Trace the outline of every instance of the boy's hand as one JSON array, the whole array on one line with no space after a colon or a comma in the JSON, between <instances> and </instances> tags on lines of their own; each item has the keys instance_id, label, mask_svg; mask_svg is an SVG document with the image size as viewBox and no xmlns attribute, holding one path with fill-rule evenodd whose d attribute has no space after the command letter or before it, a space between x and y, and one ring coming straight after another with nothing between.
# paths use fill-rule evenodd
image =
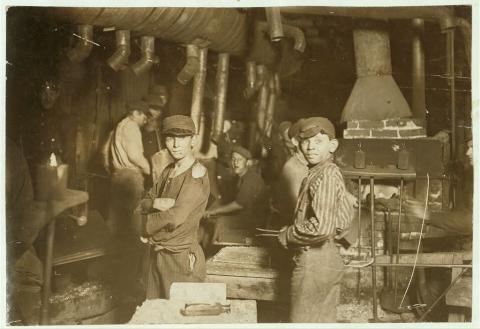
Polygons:
<instances>
[{"instance_id":1,"label":"boy's hand","mask_svg":"<svg viewBox=\"0 0 480 329\"><path fill-rule=\"evenodd\" d=\"M165 211L173 207L175 203L175 199L169 198L156 198L153 203L153 208L160 211Z\"/></svg>"},{"instance_id":2,"label":"boy's hand","mask_svg":"<svg viewBox=\"0 0 480 329\"><path fill-rule=\"evenodd\" d=\"M280 231L278 236L277 238L279 242L283 248L288 249L287 234L287 226L284 226Z\"/></svg>"}]
</instances>

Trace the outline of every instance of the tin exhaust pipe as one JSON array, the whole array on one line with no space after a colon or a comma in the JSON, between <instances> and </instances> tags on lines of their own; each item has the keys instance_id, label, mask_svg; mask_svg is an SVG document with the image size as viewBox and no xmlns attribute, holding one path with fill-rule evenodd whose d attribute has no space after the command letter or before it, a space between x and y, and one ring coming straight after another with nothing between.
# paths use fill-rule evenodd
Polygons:
<instances>
[{"instance_id":1,"label":"tin exhaust pipe","mask_svg":"<svg viewBox=\"0 0 480 329\"><path fill-rule=\"evenodd\" d=\"M154 55L155 47L155 38L152 36L141 36L141 49L142 55L140 60L135 63L131 66L132 71L138 76L150 70L154 63L158 63L158 58Z\"/></svg>"},{"instance_id":2,"label":"tin exhaust pipe","mask_svg":"<svg viewBox=\"0 0 480 329\"><path fill-rule=\"evenodd\" d=\"M185 85L192 79L199 70L200 61L199 60L199 49L196 45L190 44L186 48L187 59L186 63L177 76L177 81L182 84Z\"/></svg>"},{"instance_id":3,"label":"tin exhaust pipe","mask_svg":"<svg viewBox=\"0 0 480 329\"><path fill-rule=\"evenodd\" d=\"M118 30L115 32L117 49L113 55L107 60L108 65L115 71L119 71L125 69L128 65L128 60L131 52L130 49L130 31L126 30Z\"/></svg>"},{"instance_id":4,"label":"tin exhaust pipe","mask_svg":"<svg viewBox=\"0 0 480 329\"><path fill-rule=\"evenodd\" d=\"M214 121L211 140L215 143L217 143L220 137L223 132L223 126L226 107L226 100L228 87L229 67L229 63L230 55L227 53L219 53L218 56L218 63L215 83L216 85L216 93L214 105Z\"/></svg>"},{"instance_id":5,"label":"tin exhaust pipe","mask_svg":"<svg viewBox=\"0 0 480 329\"><path fill-rule=\"evenodd\" d=\"M79 35L73 34L80 39L76 44L74 48L70 49L67 53L67 56L71 62L75 63L79 63L86 59L90 55L93 45L92 41L93 37L93 25L78 25L77 30Z\"/></svg>"},{"instance_id":6,"label":"tin exhaust pipe","mask_svg":"<svg viewBox=\"0 0 480 329\"><path fill-rule=\"evenodd\" d=\"M198 70L195 75L193 83L192 101L191 110L191 117L194 122L197 134L200 134L200 128L201 120L203 109L203 100L205 87L205 83L207 72L207 65L208 47L198 49L199 57ZM203 141L203 136L200 136L198 140ZM202 148L199 146L200 150Z\"/></svg>"}]
</instances>

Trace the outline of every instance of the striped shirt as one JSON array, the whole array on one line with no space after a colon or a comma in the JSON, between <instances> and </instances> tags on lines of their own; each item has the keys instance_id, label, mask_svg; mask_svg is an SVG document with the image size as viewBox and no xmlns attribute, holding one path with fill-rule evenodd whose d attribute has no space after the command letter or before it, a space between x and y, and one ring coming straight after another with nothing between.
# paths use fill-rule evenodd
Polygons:
<instances>
[{"instance_id":1,"label":"striped shirt","mask_svg":"<svg viewBox=\"0 0 480 329\"><path fill-rule=\"evenodd\" d=\"M351 222L353 213L352 206L347 197L347 193L343 177L339 167L328 159L327 161L318 164L310 169L307 177L303 180L294 215L294 224L288 227L287 236L288 243L303 245L315 245L331 237L348 228Z\"/></svg>"}]
</instances>

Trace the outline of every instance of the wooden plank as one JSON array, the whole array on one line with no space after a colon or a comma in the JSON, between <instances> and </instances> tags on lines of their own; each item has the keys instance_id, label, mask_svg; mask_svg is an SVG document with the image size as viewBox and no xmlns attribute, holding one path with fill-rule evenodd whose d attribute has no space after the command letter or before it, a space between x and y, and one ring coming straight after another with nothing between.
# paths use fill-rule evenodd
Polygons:
<instances>
[{"instance_id":1,"label":"wooden plank","mask_svg":"<svg viewBox=\"0 0 480 329\"><path fill-rule=\"evenodd\" d=\"M446 252L424 253L418 253L417 263L428 264L462 264L466 260L471 260L472 256L471 251L467 251L463 252ZM400 254L399 263L409 263L413 264L415 260L416 254ZM380 265L383 264L390 264L390 255L381 255L376 257L376 263Z\"/></svg>"},{"instance_id":2,"label":"wooden plank","mask_svg":"<svg viewBox=\"0 0 480 329\"><path fill-rule=\"evenodd\" d=\"M226 283L227 287L227 298L246 299L250 299L270 301L287 300L288 284L287 280L282 280L278 278L239 277L218 275L207 274L206 282L219 282Z\"/></svg>"},{"instance_id":3,"label":"wooden plank","mask_svg":"<svg viewBox=\"0 0 480 329\"><path fill-rule=\"evenodd\" d=\"M242 277L261 278L274 279L280 276L280 271L271 268L251 267L243 267L238 264L219 263L207 261L206 268L207 266L207 274L232 277Z\"/></svg>"},{"instance_id":4,"label":"wooden plank","mask_svg":"<svg viewBox=\"0 0 480 329\"><path fill-rule=\"evenodd\" d=\"M472 278L468 276L462 276L450 290L446 296L446 304L449 306L455 306L471 308L472 306Z\"/></svg>"}]
</instances>

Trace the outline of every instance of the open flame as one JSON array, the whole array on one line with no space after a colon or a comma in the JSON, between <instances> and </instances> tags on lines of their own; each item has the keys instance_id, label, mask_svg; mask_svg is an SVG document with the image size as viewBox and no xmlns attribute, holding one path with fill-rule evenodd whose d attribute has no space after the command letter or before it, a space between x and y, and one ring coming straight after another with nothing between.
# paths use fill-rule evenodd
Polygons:
<instances>
[{"instance_id":1,"label":"open flame","mask_svg":"<svg viewBox=\"0 0 480 329\"><path fill-rule=\"evenodd\" d=\"M53 167L57 167L58 165L58 164L55 154L52 152L49 159L49 165Z\"/></svg>"}]
</instances>

